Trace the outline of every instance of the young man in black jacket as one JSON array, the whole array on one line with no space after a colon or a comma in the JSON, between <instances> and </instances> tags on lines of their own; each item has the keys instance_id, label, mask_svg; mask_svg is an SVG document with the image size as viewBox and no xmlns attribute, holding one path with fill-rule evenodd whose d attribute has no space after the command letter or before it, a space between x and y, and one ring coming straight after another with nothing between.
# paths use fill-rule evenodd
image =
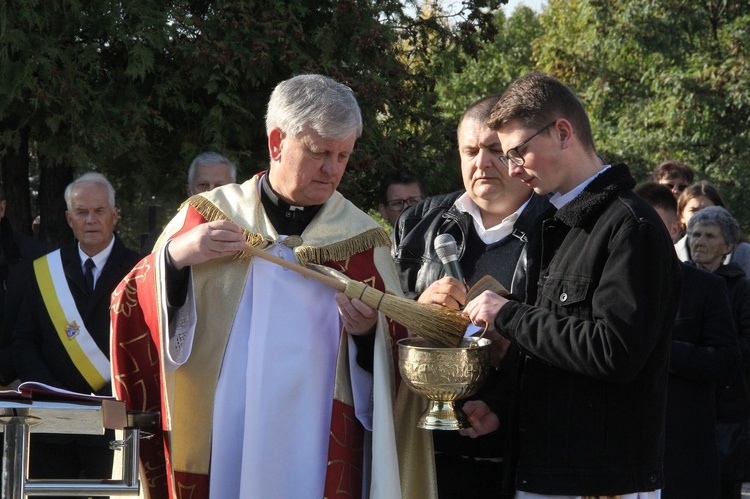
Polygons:
<instances>
[{"instance_id":1,"label":"young man in black jacket","mask_svg":"<svg viewBox=\"0 0 750 499\"><path fill-rule=\"evenodd\" d=\"M493 110L488 126L498 131L504 154L500 157L512 177L520 179L540 195L553 194L550 200L558 212L543 222L540 237L530 240L527 302L511 301L487 291L464 308L475 325L491 324L523 353L518 396L513 413L517 451L514 455L516 499L547 497L611 496L656 498L663 483L664 421L670 336L681 290L681 272L666 229L654 209L632 192L635 182L625 165L604 165L596 153L587 113L572 91L554 78L532 72L511 84ZM474 413L472 435L491 429L487 418Z\"/></svg>"}]
</instances>

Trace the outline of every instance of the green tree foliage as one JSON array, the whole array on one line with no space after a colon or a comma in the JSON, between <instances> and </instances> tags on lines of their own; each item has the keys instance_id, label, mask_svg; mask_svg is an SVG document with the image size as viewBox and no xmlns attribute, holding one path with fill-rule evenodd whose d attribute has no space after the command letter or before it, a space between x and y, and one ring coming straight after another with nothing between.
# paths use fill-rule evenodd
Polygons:
<instances>
[{"instance_id":1,"label":"green tree foliage","mask_svg":"<svg viewBox=\"0 0 750 499\"><path fill-rule=\"evenodd\" d=\"M359 98L366 126L341 188L360 206L372 205L380 178L389 168L410 168L428 177L441 178L433 160L446 152L446 125L435 110L434 81L428 66L433 52L445 44L475 51L476 35L489 27L490 12L500 0L467 0L448 24L434 1L430 16L412 17L406 14L408 4L393 0L154 1L150 0L83 2L25 0L11 4L3 0L0 4L0 149L4 181L28 177L36 165L39 173L39 200L43 229L51 240L64 242L70 233L63 219L62 190L73 176L92 169L103 172L115 184L122 213L120 231L134 247L138 233L145 230L145 204L163 205L166 218L183 199L187 165L195 153L216 149L237 162L241 181L267 166L264 116L270 90L280 81L301 72L323 72L351 86ZM23 218L31 217L32 209L19 210ZM18 194L17 205L25 203Z\"/></svg>"},{"instance_id":2,"label":"green tree foliage","mask_svg":"<svg viewBox=\"0 0 750 499\"><path fill-rule=\"evenodd\" d=\"M519 6L508 18L501 9L495 12L493 21L495 33L493 40L480 40L480 49L474 54L457 51L445 54L438 68L442 73L436 89L443 114L457 125L458 120L471 103L487 95L502 93L510 83L533 68L532 47L534 40L542 34L542 28L536 12L525 6Z\"/></svg>"},{"instance_id":3,"label":"green tree foliage","mask_svg":"<svg viewBox=\"0 0 750 499\"><path fill-rule=\"evenodd\" d=\"M750 202L746 194L750 186L750 131L750 100L748 46L750 35L750 3L738 0L552 0L541 16L543 34L536 42L539 69L556 76L574 88L589 109L599 149L609 160L628 162L638 178L645 179L657 164L667 159L676 159L694 167L699 176L717 185L728 200L729 207L747 231L750 226Z\"/></svg>"},{"instance_id":4,"label":"green tree foliage","mask_svg":"<svg viewBox=\"0 0 750 499\"><path fill-rule=\"evenodd\" d=\"M439 109L448 129L448 138L453 150L445 156L444 177L450 182L443 182L440 191L447 192L463 188L460 170L460 159L457 152L456 131L459 119L470 104L483 97L491 94L502 93L507 86L519 76L526 73L533 67L532 52L532 45L535 38L541 35L541 25L535 12L528 7L520 6L507 18L502 10L498 9L493 14L493 29L474 34L476 50L468 52L457 46L448 47L437 56L433 62L432 70L437 80L435 88Z\"/></svg>"}]
</instances>

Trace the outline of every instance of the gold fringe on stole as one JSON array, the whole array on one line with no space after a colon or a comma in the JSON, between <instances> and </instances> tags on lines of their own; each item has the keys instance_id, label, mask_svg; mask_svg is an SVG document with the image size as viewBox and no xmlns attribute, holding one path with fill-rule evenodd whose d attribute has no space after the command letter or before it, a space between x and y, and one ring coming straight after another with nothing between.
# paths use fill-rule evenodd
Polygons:
<instances>
[{"instance_id":1,"label":"gold fringe on stole","mask_svg":"<svg viewBox=\"0 0 750 499\"><path fill-rule=\"evenodd\" d=\"M210 201L204 197L199 195L194 195L187 199L183 204L180 209L186 205L190 205L194 208L208 221L224 220L233 221L223 213L223 212ZM264 248L273 243L260 234L251 232L247 230L243 230L247 242L250 246ZM241 252L236 257L239 261L243 262L252 258L252 254Z\"/></svg>"},{"instance_id":2,"label":"gold fringe on stole","mask_svg":"<svg viewBox=\"0 0 750 499\"><path fill-rule=\"evenodd\" d=\"M328 261L343 261L354 255L378 246L390 247L391 241L386 231L379 227L366 231L349 239L320 247L306 246L302 245L294 248L295 257L298 264L304 266L310 263L320 263ZM182 206L189 205L193 207L208 221L223 220L232 221L217 206L203 196L194 195L184 202ZM274 243L260 234L244 230L245 237L250 246L262 248ZM251 259L252 255L241 251L236 257L241 262Z\"/></svg>"},{"instance_id":3,"label":"gold fringe on stole","mask_svg":"<svg viewBox=\"0 0 750 499\"><path fill-rule=\"evenodd\" d=\"M194 207L207 221L224 220L229 220L229 218L210 201L204 197L199 195L193 195L186 200L180 207L180 211L187 205Z\"/></svg>"},{"instance_id":4,"label":"gold fringe on stole","mask_svg":"<svg viewBox=\"0 0 750 499\"><path fill-rule=\"evenodd\" d=\"M381 228L374 228L347 240L334 243L323 247L301 246L294 249L296 259L299 264L304 266L310 263L315 263L319 264L328 261L343 261L354 255L378 246L390 247L391 243L387 233Z\"/></svg>"}]
</instances>

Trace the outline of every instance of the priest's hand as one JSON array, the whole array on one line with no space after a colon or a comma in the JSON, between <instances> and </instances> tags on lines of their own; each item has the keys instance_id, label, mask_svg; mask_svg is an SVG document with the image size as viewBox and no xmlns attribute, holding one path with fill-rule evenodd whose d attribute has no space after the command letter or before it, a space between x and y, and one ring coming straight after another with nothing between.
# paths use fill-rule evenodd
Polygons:
<instances>
[{"instance_id":1,"label":"priest's hand","mask_svg":"<svg viewBox=\"0 0 750 499\"><path fill-rule=\"evenodd\" d=\"M467 290L466 286L454 277L448 276L444 277L432 283L419 297L417 301L420 303L433 304L449 308L454 310L458 310L465 304L467 295Z\"/></svg>"},{"instance_id":2,"label":"priest's hand","mask_svg":"<svg viewBox=\"0 0 750 499\"><path fill-rule=\"evenodd\" d=\"M351 299L342 293L337 293L335 297L340 315L341 315L345 330L352 335L362 336L373 333L374 331L378 316L376 311L358 299Z\"/></svg>"},{"instance_id":3,"label":"priest's hand","mask_svg":"<svg viewBox=\"0 0 750 499\"><path fill-rule=\"evenodd\" d=\"M242 251L246 246L246 240L242 230L237 224L224 220L205 223L197 226L171 240L167 249L173 265L179 270L185 267L203 263L213 259L235 255L238 251Z\"/></svg>"},{"instance_id":4,"label":"priest's hand","mask_svg":"<svg viewBox=\"0 0 750 499\"><path fill-rule=\"evenodd\" d=\"M492 411L486 403L480 400L467 401L463 406L463 410L467 415L472 428L458 430L461 435L473 438L487 434L497 430L500 426L500 422L497 414Z\"/></svg>"}]
</instances>

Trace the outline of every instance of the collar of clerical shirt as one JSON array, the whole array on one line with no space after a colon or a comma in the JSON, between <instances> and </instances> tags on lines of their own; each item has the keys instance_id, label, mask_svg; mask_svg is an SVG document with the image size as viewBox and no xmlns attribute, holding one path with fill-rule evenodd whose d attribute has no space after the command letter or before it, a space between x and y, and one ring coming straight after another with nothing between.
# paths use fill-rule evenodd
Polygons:
<instances>
[{"instance_id":1,"label":"collar of clerical shirt","mask_svg":"<svg viewBox=\"0 0 750 499\"><path fill-rule=\"evenodd\" d=\"M304 207L291 205L282 200L273 189L266 173L261 179L261 201L268 217L276 230L280 235L300 235L309 224L323 205L308 206Z\"/></svg>"}]
</instances>

